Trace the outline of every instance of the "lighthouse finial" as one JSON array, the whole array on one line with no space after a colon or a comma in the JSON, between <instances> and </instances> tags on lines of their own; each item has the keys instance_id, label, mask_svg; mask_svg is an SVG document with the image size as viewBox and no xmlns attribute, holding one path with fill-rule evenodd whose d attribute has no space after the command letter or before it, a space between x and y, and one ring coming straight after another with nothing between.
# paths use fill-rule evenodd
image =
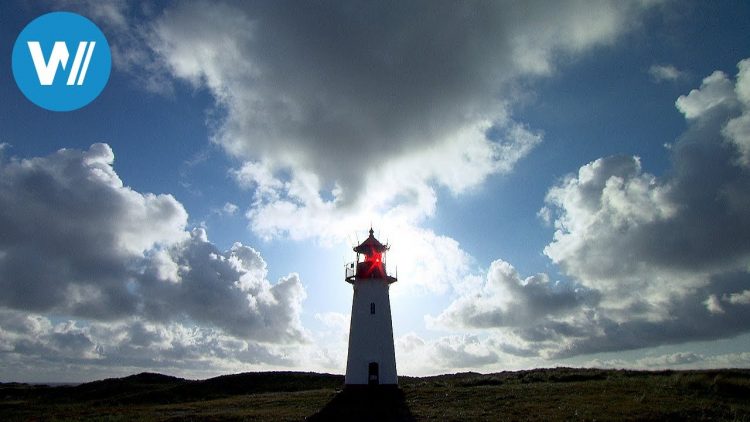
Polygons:
<instances>
[{"instance_id":1,"label":"lighthouse finial","mask_svg":"<svg viewBox=\"0 0 750 422\"><path fill-rule=\"evenodd\" d=\"M369 231L370 236L373 237L374 235L374 231L372 227L372 224Z\"/></svg>"}]
</instances>

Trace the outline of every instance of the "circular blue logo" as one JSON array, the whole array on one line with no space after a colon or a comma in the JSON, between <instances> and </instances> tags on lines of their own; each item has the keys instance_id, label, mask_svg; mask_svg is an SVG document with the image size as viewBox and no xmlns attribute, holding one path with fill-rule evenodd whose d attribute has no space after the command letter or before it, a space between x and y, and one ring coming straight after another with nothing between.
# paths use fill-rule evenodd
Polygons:
<instances>
[{"instance_id":1,"label":"circular blue logo","mask_svg":"<svg viewBox=\"0 0 750 422\"><path fill-rule=\"evenodd\" d=\"M40 16L29 23L20 33L14 45L12 56L12 69L15 80L19 88L28 99L40 107L54 111L70 111L78 109L90 103L101 93L108 81L111 69L111 57L109 45L102 31L90 20L77 14L68 12L54 12Z\"/></svg>"}]
</instances>

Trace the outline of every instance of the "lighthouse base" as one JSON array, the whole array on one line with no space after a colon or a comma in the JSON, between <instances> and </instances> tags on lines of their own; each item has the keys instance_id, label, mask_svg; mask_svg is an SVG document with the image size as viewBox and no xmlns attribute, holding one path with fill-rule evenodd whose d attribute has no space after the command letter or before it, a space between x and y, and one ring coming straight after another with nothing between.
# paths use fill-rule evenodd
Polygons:
<instances>
[{"instance_id":1,"label":"lighthouse base","mask_svg":"<svg viewBox=\"0 0 750 422\"><path fill-rule=\"evenodd\" d=\"M409 408L403 391L394 385L386 387L382 386L368 389L366 385L353 388L348 387L338 394L322 409L307 419L311 421L329 421L333 420L342 421L402 421L415 420Z\"/></svg>"},{"instance_id":2,"label":"lighthouse base","mask_svg":"<svg viewBox=\"0 0 750 422\"><path fill-rule=\"evenodd\" d=\"M343 389L347 391L358 392L370 392L391 391L395 391L399 390L398 384L380 384L376 385L354 384L345 384Z\"/></svg>"}]
</instances>

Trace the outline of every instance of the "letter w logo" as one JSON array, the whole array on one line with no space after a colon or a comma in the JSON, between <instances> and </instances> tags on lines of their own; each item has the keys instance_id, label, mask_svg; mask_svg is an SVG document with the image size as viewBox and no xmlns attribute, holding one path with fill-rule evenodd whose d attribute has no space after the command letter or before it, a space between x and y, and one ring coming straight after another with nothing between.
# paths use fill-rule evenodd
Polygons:
<instances>
[{"instance_id":1,"label":"letter w logo","mask_svg":"<svg viewBox=\"0 0 750 422\"><path fill-rule=\"evenodd\" d=\"M27 44L41 85L52 85L59 65L66 69L69 57L69 52L66 43L62 41L56 41L53 47L48 61L45 62L39 41L28 41ZM69 72L69 76L67 81L67 85L83 85L93 51L96 43L94 42L81 41L78 46L72 67Z\"/></svg>"}]
</instances>

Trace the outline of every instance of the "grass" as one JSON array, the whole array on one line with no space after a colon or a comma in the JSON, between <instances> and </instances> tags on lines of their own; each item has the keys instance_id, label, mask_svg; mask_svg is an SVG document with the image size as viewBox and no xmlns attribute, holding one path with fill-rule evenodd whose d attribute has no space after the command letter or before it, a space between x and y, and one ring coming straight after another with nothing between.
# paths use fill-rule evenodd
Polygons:
<instances>
[{"instance_id":1,"label":"grass","mask_svg":"<svg viewBox=\"0 0 750 422\"><path fill-rule=\"evenodd\" d=\"M142 374L121 379L99 381L75 387L34 387L23 385L0 384L0 419L9 421L22 420L90 420L109 421L140 420L149 421L192 420L264 420L296 421L303 420L551 420L713 420L750 421L750 370L676 371L645 372L639 371L556 368L491 374L467 373L418 378L401 377L399 389L379 391L339 390L344 378L338 375L287 372L238 374L201 381L190 381L154 374Z\"/></svg>"}]
</instances>

